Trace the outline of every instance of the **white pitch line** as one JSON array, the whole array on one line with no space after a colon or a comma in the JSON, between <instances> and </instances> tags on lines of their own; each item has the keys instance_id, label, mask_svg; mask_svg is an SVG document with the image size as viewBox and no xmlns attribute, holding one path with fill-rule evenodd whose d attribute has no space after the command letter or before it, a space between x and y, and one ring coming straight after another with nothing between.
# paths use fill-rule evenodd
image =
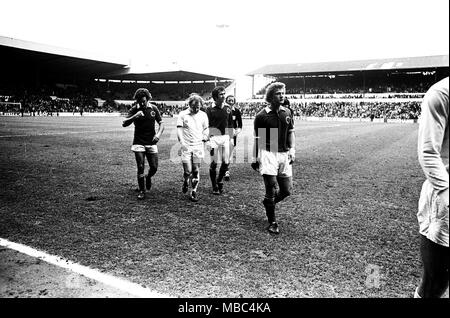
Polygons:
<instances>
[{"instance_id":1,"label":"white pitch line","mask_svg":"<svg viewBox=\"0 0 450 318\"><path fill-rule=\"evenodd\" d=\"M66 269L102 283L133 295L137 297L148 298L173 298L170 296L158 293L134 283L109 275L79 264L63 259L62 257L54 256L27 246L22 244L11 242L5 239L0 238L0 246L8 248L30 256L35 257L49 263Z\"/></svg>"}]
</instances>

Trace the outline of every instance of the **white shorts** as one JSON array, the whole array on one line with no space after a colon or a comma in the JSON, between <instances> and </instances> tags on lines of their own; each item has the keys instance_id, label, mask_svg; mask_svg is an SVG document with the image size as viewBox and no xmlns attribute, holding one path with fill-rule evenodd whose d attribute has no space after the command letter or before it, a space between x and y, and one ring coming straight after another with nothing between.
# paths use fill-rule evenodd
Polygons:
<instances>
[{"instance_id":1,"label":"white shorts","mask_svg":"<svg viewBox=\"0 0 450 318\"><path fill-rule=\"evenodd\" d=\"M288 152L272 152L265 150L261 150L260 157L260 167L259 171L261 175L267 175L283 177L292 177L292 164L289 164L289 159Z\"/></svg>"},{"instance_id":2,"label":"white shorts","mask_svg":"<svg viewBox=\"0 0 450 318\"><path fill-rule=\"evenodd\" d=\"M432 186L430 182L427 179L423 184L420 196L417 215L419 226L419 232L430 240L437 244L444 246L449 247L449 208L443 203L436 190Z\"/></svg>"},{"instance_id":3,"label":"white shorts","mask_svg":"<svg viewBox=\"0 0 450 318\"><path fill-rule=\"evenodd\" d=\"M230 139L229 135L222 135L218 136L211 136L210 139L209 143L211 148L216 149L220 147L223 147L227 149L229 148Z\"/></svg>"},{"instance_id":4,"label":"white shorts","mask_svg":"<svg viewBox=\"0 0 450 318\"><path fill-rule=\"evenodd\" d=\"M157 145L132 145L131 148L132 151L135 152L141 152L154 153L158 153L158 150Z\"/></svg>"},{"instance_id":5,"label":"white shorts","mask_svg":"<svg viewBox=\"0 0 450 318\"><path fill-rule=\"evenodd\" d=\"M183 163L186 162L191 162L191 160L195 163L201 163L201 161L204 157L204 146L202 143L201 145L191 146L187 146L187 148L182 147L181 154L181 159Z\"/></svg>"}]
</instances>

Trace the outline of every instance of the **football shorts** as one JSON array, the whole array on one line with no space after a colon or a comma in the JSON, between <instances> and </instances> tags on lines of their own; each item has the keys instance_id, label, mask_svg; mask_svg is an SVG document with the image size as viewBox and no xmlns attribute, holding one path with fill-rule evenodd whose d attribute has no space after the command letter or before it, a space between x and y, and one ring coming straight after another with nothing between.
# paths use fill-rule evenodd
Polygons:
<instances>
[{"instance_id":1,"label":"football shorts","mask_svg":"<svg viewBox=\"0 0 450 318\"><path fill-rule=\"evenodd\" d=\"M289 159L288 152L272 152L262 149L260 155L260 164L259 171L261 175L268 175L282 177L292 177L292 164L289 164Z\"/></svg>"},{"instance_id":2,"label":"football shorts","mask_svg":"<svg viewBox=\"0 0 450 318\"><path fill-rule=\"evenodd\" d=\"M432 186L432 185L427 179L423 184L420 196L417 215L419 226L419 232L427 238L437 244L444 246L449 247L449 207L444 204L437 192Z\"/></svg>"},{"instance_id":3,"label":"football shorts","mask_svg":"<svg viewBox=\"0 0 450 318\"><path fill-rule=\"evenodd\" d=\"M229 148L229 145L230 139L229 135L220 135L218 136L211 136L210 139L209 143L211 148L216 149L220 147Z\"/></svg>"},{"instance_id":4,"label":"football shorts","mask_svg":"<svg viewBox=\"0 0 450 318\"><path fill-rule=\"evenodd\" d=\"M157 145L132 145L131 148L132 151L135 152L139 152L154 153L158 153L158 149Z\"/></svg>"},{"instance_id":5,"label":"football shorts","mask_svg":"<svg viewBox=\"0 0 450 318\"><path fill-rule=\"evenodd\" d=\"M201 161L204 157L204 146L205 145L201 144L200 145L192 146L182 147L181 152L181 158L182 162L191 162L191 160L195 163L201 163Z\"/></svg>"}]
</instances>

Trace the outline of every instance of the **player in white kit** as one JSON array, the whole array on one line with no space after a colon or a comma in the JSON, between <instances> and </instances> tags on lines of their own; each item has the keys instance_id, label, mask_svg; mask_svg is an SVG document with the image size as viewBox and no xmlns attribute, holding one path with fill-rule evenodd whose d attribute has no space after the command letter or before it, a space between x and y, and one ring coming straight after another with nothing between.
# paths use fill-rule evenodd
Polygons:
<instances>
[{"instance_id":1,"label":"player in white kit","mask_svg":"<svg viewBox=\"0 0 450 318\"><path fill-rule=\"evenodd\" d=\"M203 106L204 102L202 98L196 94L191 94L188 100L189 108L180 112L177 121L177 136L182 148L181 156L183 165L184 173L183 175L184 179L182 189L182 193L188 193L189 183L192 188L190 195L190 199L195 202L198 201L198 196L197 191L200 179L200 175L199 171L201 162L204 157L204 142L208 140L209 128L208 117L204 111L200 110Z\"/></svg>"}]
</instances>

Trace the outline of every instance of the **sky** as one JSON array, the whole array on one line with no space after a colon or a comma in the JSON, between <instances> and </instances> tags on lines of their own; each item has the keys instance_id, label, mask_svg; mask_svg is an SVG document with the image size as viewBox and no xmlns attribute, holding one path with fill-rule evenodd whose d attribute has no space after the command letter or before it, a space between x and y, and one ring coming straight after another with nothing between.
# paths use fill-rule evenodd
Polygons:
<instances>
[{"instance_id":1,"label":"sky","mask_svg":"<svg viewBox=\"0 0 450 318\"><path fill-rule=\"evenodd\" d=\"M449 54L449 0L231 0L158 0L154 1L144 0L0 0L0 35L13 38L94 53L99 53L131 59L133 67L146 66L150 68L166 64L175 65L182 69L198 70L210 74L238 77L267 64L300 63Z\"/></svg>"}]
</instances>

